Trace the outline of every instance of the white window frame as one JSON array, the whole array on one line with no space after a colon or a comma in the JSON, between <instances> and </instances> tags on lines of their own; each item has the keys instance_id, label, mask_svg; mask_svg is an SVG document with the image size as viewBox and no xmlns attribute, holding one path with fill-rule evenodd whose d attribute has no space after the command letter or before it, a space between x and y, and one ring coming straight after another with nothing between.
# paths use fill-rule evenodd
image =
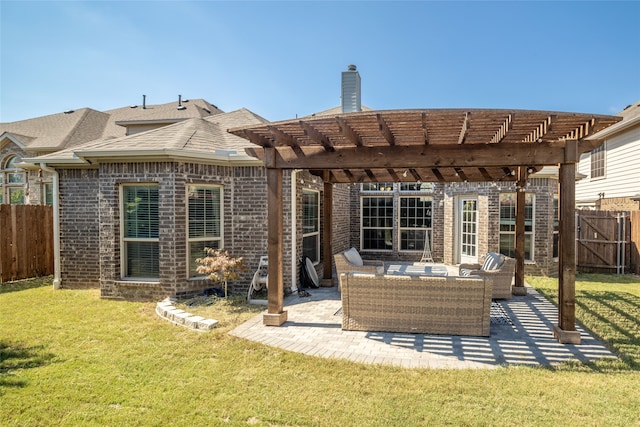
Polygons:
<instances>
[{"instance_id":1,"label":"white window frame","mask_svg":"<svg viewBox=\"0 0 640 427\"><path fill-rule=\"evenodd\" d=\"M525 258L525 261L533 263L535 260L535 218L536 194L532 192L525 193L525 197L530 196L531 198L531 231L525 231L525 246L526 244L526 237L529 236L529 250L530 258ZM516 203L517 194L514 192L502 192L499 197L499 229L501 225L500 223L502 219L502 195L513 195L514 199L514 230L512 231L505 231L499 230L499 246L502 235L513 235L514 243L514 252L515 250L515 223L517 212L515 212L517 208ZM525 207L526 205L526 199L525 201ZM526 246L525 248L525 254L526 252Z\"/></svg>"},{"instance_id":2,"label":"white window frame","mask_svg":"<svg viewBox=\"0 0 640 427\"><path fill-rule=\"evenodd\" d=\"M186 244L187 262L187 276L190 278L203 277L204 275L191 272L191 243L196 242L207 242L212 241L217 242L217 248L220 249L224 247L224 186L216 184L187 184L185 189L186 191L186 236L187 240ZM219 204L220 210L219 214L220 218L220 225L219 236L190 237L190 220L189 216L190 208L190 199L189 195L192 188L202 188L207 189L219 188Z\"/></svg>"},{"instance_id":3,"label":"white window frame","mask_svg":"<svg viewBox=\"0 0 640 427\"><path fill-rule=\"evenodd\" d=\"M360 245L361 251L393 252L395 227L393 223L395 216L393 212L390 217L392 221L392 225L389 227L364 227L364 199L380 198L391 199L392 203L392 210L396 210L396 201L395 203L393 192L387 191L382 191L378 192L370 192L378 194L371 194L361 195L360 200ZM391 234L391 248L389 249L365 248L364 243L364 234L365 228L367 229L390 230Z\"/></svg>"},{"instance_id":4,"label":"white window frame","mask_svg":"<svg viewBox=\"0 0 640 427\"><path fill-rule=\"evenodd\" d=\"M402 235L403 231L424 231L426 236L428 236L430 240L429 245L433 247L431 239L432 239L433 229L433 197L425 195L412 195L404 194L398 197L397 217L398 215L398 240L397 245L399 252L411 253L424 251L424 246L419 249L402 249ZM403 207L402 206L402 199L427 199L431 204L430 210L431 212L430 218L431 227L420 227L402 226L402 220L401 216ZM415 191L411 191L412 194Z\"/></svg>"},{"instance_id":5,"label":"white window frame","mask_svg":"<svg viewBox=\"0 0 640 427\"><path fill-rule=\"evenodd\" d=\"M590 180L598 180L606 178L606 156L607 158L606 140L601 146L591 151L590 156ZM596 165L597 167L596 171L602 172L596 176L594 174L594 156L598 155L602 157L596 161L602 164L600 165Z\"/></svg>"},{"instance_id":6,"label":"white window frame","mask_svg":"<svg viewBox=\"0 0 640 427\"><path fill-rule=\"evenodd\" d=\"M145 277L127 276L128 262L127 243L132 242L149 242L158 244L158 252L159 250L159 230L158 233L158 237L154 238L125 237L125 209L126 211L124 195L125 188L136 187L144 187L155 186L159 189L159 183L148 182L144 183L124 183L119 186L120 212L120 252L121 256L120 259L121 270L120 275L122 280L153 282L158 282L160 273L158 270L158 277ZM160 211L159 201L158 199L158 211ZM160 260L157 261L160 265ZM160 225L158 222L158 229Z\"/></svg>"},{"instance_id":7,"label":"white window frame","mask_svg":"<svg viewBox=\"0 0 640 427\"><path fill-rule=\"evenodd\" d=\"M20 161L21 157L16 154L10 154L4 158L0 164L0 203L12 204L11 193L16 190L22 191L22 202L16 204L25 204L27 197L26 191L27 179L25 171L15 166L9 167L15 160ZM13 175L20 176L21 178L20 182L10 182L9 177Z\"/></svg>"},{"instance_id":8,"label":"white window frame","mask_svg":"<svg viewBox=\"0 0 640 427\"><path fill-rule=\"evenodd\" d=\"M315 237L316 241L316 259L309 258L314 264L318 264L320 261L320 192L316 190L310 189L303 189L303 193L312 194L314 195L316 202L317 209L316 210L316 216L315 220L316 224L316 231L304 233L304 224L305 220L304 215L304 196L303 199L303 216L302 220L303 228L303 248L305 247L304 240L307 238Z\"/></svg>"}]
</instances>

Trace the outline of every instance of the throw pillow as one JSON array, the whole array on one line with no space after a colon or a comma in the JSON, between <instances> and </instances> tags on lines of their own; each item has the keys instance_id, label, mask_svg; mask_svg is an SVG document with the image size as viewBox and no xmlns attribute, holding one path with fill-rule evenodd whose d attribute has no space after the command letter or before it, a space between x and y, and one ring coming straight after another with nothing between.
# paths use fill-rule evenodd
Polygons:
<instances>
[{"instance_id":1,"label":"throw pillow","mask_svg":"<svg viewBox=\"0 0 640 427\"><path fill-rule=\"evenodd\" d=\"M486 271L489 270L495 270L500 268L504 260L504 255L495 253L490 251L486 256L483 264L481 269Z\"/></svg>"},{"instance_id":2,"label":"throw pillow","mask_svg":"<svg viewBox=\"0 0 640 427\"><path fill-rule=\"evenodd\" d=\"M356 248L354 247L353 247L348 250L344 252L344 255L347 260L348 261L355 266L361 267L364 265L363 261Z\"/></svg>"}]
</instances>

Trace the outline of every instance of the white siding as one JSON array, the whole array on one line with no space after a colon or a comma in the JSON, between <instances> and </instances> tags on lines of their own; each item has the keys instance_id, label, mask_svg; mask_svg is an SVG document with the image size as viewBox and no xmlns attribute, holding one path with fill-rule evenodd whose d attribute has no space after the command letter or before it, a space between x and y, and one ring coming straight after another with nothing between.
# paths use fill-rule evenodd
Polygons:
<instances>
[{"instance_id":1,"label":"white siding","mask_svg":"<svg viewBox=\"0 0 640 427\"><path fill-rule=\"evenodd\" d=\"M631 129L616 135L606 140L605 169L605 177L592 179L590 175L590 168L591 164L590 153L585 154L581 157L578 167L578 172L588 177L576 182L576 201L597 200L599 193L605 193L604 198L625 197L633 196L640 193L640 126Z\"/></svg>"}]
</instances>

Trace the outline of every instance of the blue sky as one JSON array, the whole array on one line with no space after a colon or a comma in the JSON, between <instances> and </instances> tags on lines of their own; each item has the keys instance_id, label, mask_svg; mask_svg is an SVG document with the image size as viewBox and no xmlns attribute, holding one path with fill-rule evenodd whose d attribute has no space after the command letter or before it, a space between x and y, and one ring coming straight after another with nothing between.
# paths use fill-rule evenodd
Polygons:
<instances>
[{"instance_id":1,"label":"blue sky","mask_svg":"<svg viewBox=\"0 0 640 427\"><path fill-rule=\"evenodd\" d=\"M375 109L424 108L510 108L614 114L640 97L640 2L543 2L383 2L235 1L159 2L145 1L37 2L0 0L1 38L0 121L9 122L85 107L103 110L141 103L143 93L150 104L170 102L182 95L184 99L204 98L226 112L244 107L272 121L288 119L334 107L340 104L340 76L349 64L356 64L362 78L363 104Z\"/></svg>"}]
</instances>

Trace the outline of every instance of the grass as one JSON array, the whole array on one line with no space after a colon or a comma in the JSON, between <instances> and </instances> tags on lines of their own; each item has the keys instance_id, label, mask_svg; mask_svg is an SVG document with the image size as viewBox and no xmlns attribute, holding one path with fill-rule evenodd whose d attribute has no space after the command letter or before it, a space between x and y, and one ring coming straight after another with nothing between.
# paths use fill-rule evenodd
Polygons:
<instances>
[{"instance_id":1,"label":"grass","mask_svg":"<svg viewBox=\"0 0 640 427\"><path fill-rule=\"evenodd\" d=\"M221 327L209 333L199 333L165 323L154 314L154 304L101 300L97 290L53 290L47 279L0 285L0 425L39 426L148 425L199 426L232 425L286 426L481 425L485 426L544 425L626 426L639 424L640 378L640 279L632 276L589 276L579 276L577 286L577 314L581 322L601 336L622 359L589 363L568 363L553 368L507 367L491 370L414 370L358 364L340 360L329 360L296 354L231 337L225 332L263 308L249 307L236 298L197 309L221 321ZM526 278L543 293L553 299L558 284L554 279Z\"/></svg>"}]
</instances>

